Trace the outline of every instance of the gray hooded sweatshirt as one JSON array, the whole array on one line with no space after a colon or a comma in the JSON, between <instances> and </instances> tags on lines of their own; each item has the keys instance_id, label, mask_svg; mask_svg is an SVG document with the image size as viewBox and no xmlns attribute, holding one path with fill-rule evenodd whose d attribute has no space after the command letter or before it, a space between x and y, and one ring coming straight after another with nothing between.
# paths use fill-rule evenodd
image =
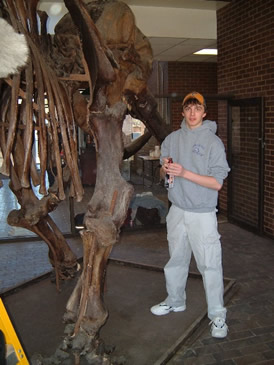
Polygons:
<instances>
[{"instance_id":1,"label":"gray hooded sweatshirt","mask_svg":"<svg viewBox=\"0 0 274 365\"><path fill-rule=\"evenodd\" d=\"M164 157L172 157L173 162L181 164L184 168L200 175L213 176L221 185L227 176L230 169L227 162L224 146L219 137L215 135L217 128L216 122L208 120L204 120L202 125L194 129L188 129L184 119L181 124L181 129L173 132L165 138L161 146L161 159ZM168 189L168 198L172 204L184 210L192 212L209 212L216 209L218 195L218 191L202 186L180 177L175 177L174 186L173 188Z\"/></svg>"}]
</instances>

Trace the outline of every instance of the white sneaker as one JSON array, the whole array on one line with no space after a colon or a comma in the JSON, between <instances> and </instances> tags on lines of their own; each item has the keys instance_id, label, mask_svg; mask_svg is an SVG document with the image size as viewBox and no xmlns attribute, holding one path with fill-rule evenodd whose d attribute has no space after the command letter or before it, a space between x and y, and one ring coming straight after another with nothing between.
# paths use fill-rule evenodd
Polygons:
<instances>
[{"instance_id":1,"label":"white sneaker","mask_svg":"<svg viewBox=\"0 0 274 365\"><path fill-rule=\"evenodd\" d=\"M160 316L161 315L165 315L171 312L178 312L183 311L187 308L186 307L185 305L177 307L174 307L169 305L164 302L160 302L162 303L156 305L152 307L151 306L150 312L151 310L152 314Z\"/></svg>"},{"instance_id":2,"label":"white sneaker","mask_svg":"<svg viewBox=\"0 0 274 365\"><path fill-rule=\"evenodd\" d=\"M210 322L211 326L211 333L212 337L219 338L224 338L227 336L228 328L227 324L225 323L225 319L224 319L220 317L216 317Z\"/></svg>"}]
</instances>

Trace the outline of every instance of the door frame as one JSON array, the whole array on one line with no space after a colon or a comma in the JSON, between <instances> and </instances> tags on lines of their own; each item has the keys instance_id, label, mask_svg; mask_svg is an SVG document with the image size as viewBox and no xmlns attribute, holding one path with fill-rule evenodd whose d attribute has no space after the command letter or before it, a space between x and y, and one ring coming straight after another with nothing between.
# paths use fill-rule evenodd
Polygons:
<instances>
[{"instance_id":1,"label":"door frame","mask_svg":"<svg viewBox=\"0 0 274 365\"><path fill-rule=\"evenodd\" d=\"M259 146L258 150L259 156L259 165L258 188L258 223L256 227L252 226L247 223L240 221L233 217L232 212L232 201L233 181L232 177L233 171L231 171L228 177L228 218L230 222L236 223L244 228L245 228L260 234L263 234L264 215L264 162L265 164L264 155L264 149L265 145L264 136L264 97L252 97L254 98L236 99L229 99L227 105L228 109L227 113L228 117L227 130L228 139L227 143L228 149L228 162L231 168L232 169L232 106L258 106L259 110L259 139L258 137Z\"/></svg>"}]
</instances>

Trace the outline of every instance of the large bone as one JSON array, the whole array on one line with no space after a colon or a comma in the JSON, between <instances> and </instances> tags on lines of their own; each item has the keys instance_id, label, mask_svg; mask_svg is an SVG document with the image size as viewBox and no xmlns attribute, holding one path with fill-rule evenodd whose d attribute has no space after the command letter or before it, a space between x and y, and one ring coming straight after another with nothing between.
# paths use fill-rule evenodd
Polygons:
<instances>
[{"instance_id":1,"label":"large bone","mask_svg":"<svg viewBox=\"0 0 274 365\"><path fill-rule=\"evenodd\" d=\"M24 131L24 145L25 153L23 166L23 170L21 180L22 187L26 187L26 188L30 186L30 174L31 176L30 170L32 157L33 137L33 123L34 125L33 116L32 100L33 98L33 72L32 65L33 64L29 63L26 69L26 107L25 111L26 115L25 117L26 123Z\"/></svg>"},{"instance_id":2,"label":"large bone","mask_svg":"<svg viewBox=\"0 0 274 365\"><path fill-rule=\"evenodd\" d=\"M3 158L3 162L1 170L1 173L7 176L11 175L10 174L10 160L15 137L17 124L18 120L17 116L18 114L18 96L20 81L20 74L18 74L13 77L12 86L12 93L10 109L10 120L7 140L6 143L5 153Z\"/></svg>"}]
</instances>

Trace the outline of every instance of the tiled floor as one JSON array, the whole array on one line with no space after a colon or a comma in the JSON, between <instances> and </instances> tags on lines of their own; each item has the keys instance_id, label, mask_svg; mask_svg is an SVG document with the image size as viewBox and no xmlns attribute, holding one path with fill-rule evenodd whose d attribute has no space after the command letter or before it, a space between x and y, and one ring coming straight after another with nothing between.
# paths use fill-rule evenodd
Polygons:
<instances>
[{"instance_id":1,"label":"tiled floor","mask_svg":"<svg viewBox=\"0 0 274 365\"><path fill-rule=\"evenodd\" d=\"M41 276L51 271L52 267L48 258L48 246L42 241L34 241L30 242L26 241L0 244L0 294ZM75 254L79 257L82 257L82 243L80 237L68 238L67 241Z\"/></svg>"}]
</instances>

